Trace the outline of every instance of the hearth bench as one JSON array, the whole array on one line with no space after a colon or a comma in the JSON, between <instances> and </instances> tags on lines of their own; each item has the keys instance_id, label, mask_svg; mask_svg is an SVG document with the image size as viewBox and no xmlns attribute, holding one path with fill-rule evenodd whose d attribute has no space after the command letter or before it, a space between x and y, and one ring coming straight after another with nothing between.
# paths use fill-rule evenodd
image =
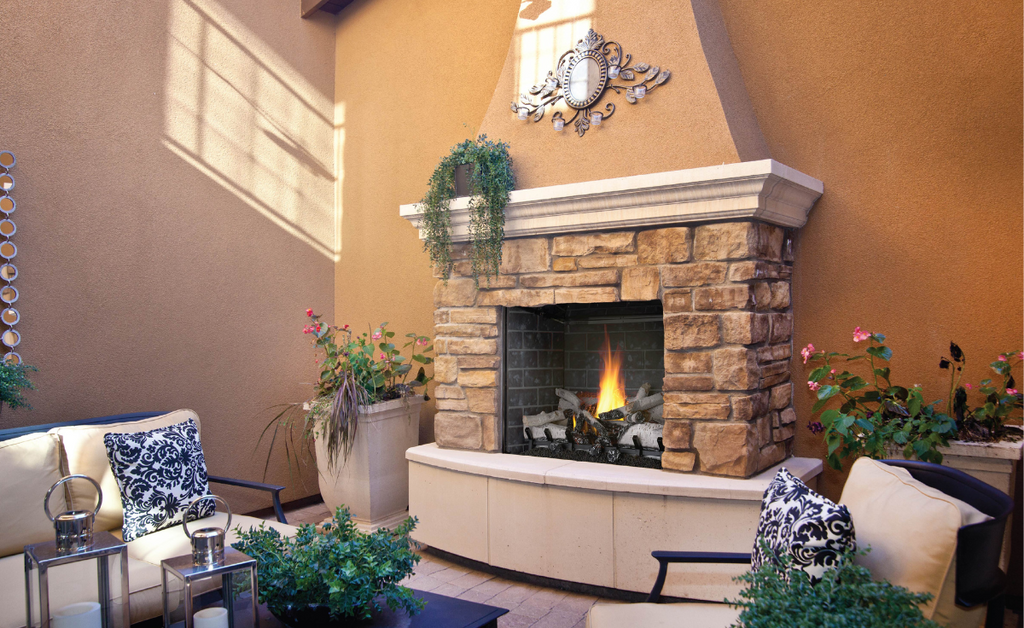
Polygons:
<instances>
[{"instance_id":1,"label":"hearth bench","mask_svg":"<svg viewBox=\"0 0 1024 628\"><path fill-rule=\"evenodd\" d=\"M20 628L25 625L25 577L23 551L25 545L54 540L54 528L43 510L43 499L49 487L66 474L84 474L96 480L103 490L103 502L96 518L95 531L109 531L120 538L123 514L119 490L108 461L102 436L108 433L142 432L172 425L191 419L199 426L199 416L192 410L178 410L170 413L150 412L117 415L70 422L0 430L0 516L0 628ZM130 590L130 615L132 623L160 616L162 611L160 560L190 553L190 544L179 524L144 536L128 543L128 566ZM281 486L217 476L208 476L210 483L241 487L271 493L278 521L266 524L285 535L293 535L298 529L287 524L280 502ZM53 513L71 509L93 509L96 491L86 484L73 483L51 496L50 508ZM57 594L51 601L51 610L76 600L86 578L75 580L75 565L68 565L64 574L59 567L50 576L50 589ZM263 520L244 515L233 515L232 528L258 526ZM225 526L227 517L224 512L203 520L204 525ZM235 534L229 530L227 543L235 542Z\"/></svg>"}]
</instances>

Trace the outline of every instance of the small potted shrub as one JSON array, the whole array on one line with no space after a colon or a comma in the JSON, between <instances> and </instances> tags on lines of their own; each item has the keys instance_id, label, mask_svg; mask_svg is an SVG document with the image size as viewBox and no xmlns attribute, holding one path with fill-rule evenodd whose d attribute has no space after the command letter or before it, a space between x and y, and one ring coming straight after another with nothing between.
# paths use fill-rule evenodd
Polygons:
<instances>
[{"instance_id":1,"label":"small potted shrub","mask_svg":"<svg viewBox=\"0 0 1024 628\"><path fill-rule=\"evenodd\" d=\"M739 599L728 603L743 609L736 624L740 628L790 628L794 626L813 626L821 628L871 627L876 628L938 628L939 624L924 618L919 605L927 603L932 598L931 594L914 593L885 581L873 581L867 568L854 564L855 556L865 551L846 550L840 555L835 566L826 571L821 581L812 584L806 571L792 566L790 556L779 557L776 562L769 561L758 570L740 576L736 579L747 584Z\"/></svg>"},{"instance_id":2,"label":"small potted shrub","mask_svg":"<svg viewBox=\"0 0 1024 628\"><path fill-rule=\"evenodd\" d=\"M296 628L355 625L368 620L386 604L391 610L416 615L426 603L415 597L412 590L398 583L412 573L420 557L412 551L408 535L415 526L415 519L409 518L392 530L381 529L369 534L358 532L347 509L341 506L336 510L332 523L324 524L322 533L310 524L302 524L294 538L285 537L265 525L245 531L235 528L240 540L231 546L256 560L259 577L258 597L267 609L287 625Z\"/></svg>"},{"instance_id":3,"label":"small potted shrub","mask_svg":"<svg viewBox=\"0 0 1024 628\"><path fill-rule=\"evenodd\" d=\"M24 407L31 409L31 405L24 399L23 390L28 389L35 389L34 384L28 379L28 373L38 371L36 367L20 363L15 363L5 360L0 360L0 413L5 406L13 410Z\"/></svg>"}]
</instances>

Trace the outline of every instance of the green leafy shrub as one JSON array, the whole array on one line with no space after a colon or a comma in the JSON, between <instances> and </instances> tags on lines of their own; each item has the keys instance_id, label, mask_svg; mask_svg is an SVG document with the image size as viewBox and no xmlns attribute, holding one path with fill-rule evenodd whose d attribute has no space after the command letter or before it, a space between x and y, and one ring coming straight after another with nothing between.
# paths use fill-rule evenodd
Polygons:
<instances>
[{"instance_id":1,"label":"green leafy shrub","mask_svg":"<svg viewBox=\"0 0 1024 628\"><path fill-rule=\"evenodd\" d=\"M809 374L807 386L818 398L811 411L821 413L818 421L807 426L814 433L824 432L828 464L835 469L842 469L842 459L864 456L880 459L892 456L894 448L902 448L905 457L941 464L942 456L937 447L948 446L948 439L956 435L957 426L953 418L937 410L938 400L925 404L921 386L906 387L892 384L889 363L893 351L884 344L885 336L879 333L864 332L858 326L853 333L854 342L870 341L863 355L816 351L812 343L800 351L805 362L824 362ZM839 363L859 362L866 367L866 378L852 372ZM823 409L834 401L838 401L838 408Z\"/></svg>"},{"instance_id":2,"label":"green leafy shrub","mask_svg":"<svg viewBox=\"0 0 1024 628\"><path fill-rule=\"evenodd\" d=\"M36 367L20 363L16 364L0 359L0 412L4 406L14 409L23 407L31 409L31 405L25 400L22 390L27 389L35 389L34 384L28 379L28 373L38 371Z\"/></svg>"},{"instance_id":3,"label":"green leafy shrub","mask_svg":"<svg viewBox=\"0 0 1024 628\"><path fill-rule=\"evenodd\" d=\"M874 582L868 570L854 563L854 558L866 551L849 550L841 554L835 567L826 572L822 581L812 585L806 572L792 566L790 556L777 557L777 563L768 562L760 569L740 576L735 580L747 583L740 600L727 602L743 609L735 626L742 628L938 628L938 624L923 617L919 605L927 603L933 596L916 593L884 581Z\"/></svg>"},{"instance_id":4,"label":"green leafy shrub","mask_svg":"<svg viewBox=\"0 0 1024 628\"><path fill-rule=\"evenodd\" d=\"M1017 388L1011 371L1024 362L1024 351L1007 351L1000 354L990 366L1000 379L994 383L992 379L984 379L976 387L969 383L961 384L966 361L965 354L955 342L950 342L950 358L941 357L939 367L951 371L950 392L947 414L955 416L960 438L969 441L996 441L1009 438L1020 439L1020 430L1007 429L1007 421L1021 418L1020 410L1024 405L1024 396ZM972 410L968 406L968 393L975 390L982 396L984 403Z\"/></svg>"},{"instance_id":5,"label":"green leafy shrub","mask_svg":"<svg viewBox=\"0 0 1024 628\"><path fill-rule=\"evenodd\" d=\"M264 525L245 531L235 528L240 540L231 546L257 560L259 584L259 601L266 604L269 610L280 617L294 616L317 606L326 607L332 620L347 618L358 620L370 619L373 612L381 610L379 598L393 610L403 610L411 615L417 614L426 603L414 596L412 590L397 584L412 572L420 558L411 548L409 536L417 521L411 517L393 530L381 529L368 535L357 530L346 507L337 508L332 524L326 524L321 534L310 524L301 525L295 537L289 538Z\"/></svg>"}]
</instances>

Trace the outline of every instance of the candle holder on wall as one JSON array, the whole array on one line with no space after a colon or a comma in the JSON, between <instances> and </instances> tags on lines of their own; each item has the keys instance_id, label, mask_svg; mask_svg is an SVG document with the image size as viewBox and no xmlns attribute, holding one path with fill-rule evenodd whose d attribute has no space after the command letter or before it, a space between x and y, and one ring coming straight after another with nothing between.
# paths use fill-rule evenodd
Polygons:
<instances>
[{"instance_id":1,"label":"candle holder on wall","mask_svg":"<svg viewBox=\"0 0 1024 628\"><path fill-rule=\"evenodd\" d=\"M601 113L596 105L609 90L623 95L628 104L635 104L669 80L671 74L669 70L643 63L632 63L632 55L624 52L620 44L613 41L605 42L604 37L591 29L574 47L559 58L555 71L549 71L544 81L532 87L527 94L521 94L519 102L512 101L511 108L520 120L538 122L542 119L547 109L562 101L574 112L567 121L560 110L551 116L554 131L561 131L567 123L573 123L578 136L582 137L589 128L600 125L615 113L615 104L608 102Z\"/></svg>"},{"instance_id":2,"label":"candle holder on wall","mask_svg":"<svg viewBox=\"0 0 1024 628\"><path fill-rule=\"evenodd\" d=\"M3 357L4 361L19 365L22 361L20 354L16 350L21 341L20 333L14 329L20 321L20 314L14 306L19 297L19 291L12 285L18 274L18 270L13 261L18 251L12 239L17 231L16 225L12 218L17 206L16 202L11 193L15 187L15 180L11 172L16 164L16 157L11 151L1 150L0 155L0 300L3 304L0 314L0 321L6 328L0 335L0 342L7 349Z\"/></svg>"}]
</instances>

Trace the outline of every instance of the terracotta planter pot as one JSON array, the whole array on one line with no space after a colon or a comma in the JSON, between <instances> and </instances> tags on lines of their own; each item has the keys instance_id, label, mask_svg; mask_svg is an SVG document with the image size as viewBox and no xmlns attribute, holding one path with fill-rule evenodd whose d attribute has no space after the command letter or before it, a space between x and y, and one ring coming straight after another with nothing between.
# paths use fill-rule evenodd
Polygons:
<instances>
[{"instance_id":1,"label":"terracotta planter pot","mask_svg":"<svg viewBox=\"0 0 1024 628\"><path fill-rule=\"evenodd\" d=\"M408 515L408 465L405 458L406 449L418 445L420 409L423 403L422 395L361 407L355 439L348 457L343 460L339 459L333 469L329 468L325 445L317 438L315 444L320 492L326 505L333 511L342 504L348 507L358 528L364 532L397 525Z\"/></svg>"}]
</instances>

